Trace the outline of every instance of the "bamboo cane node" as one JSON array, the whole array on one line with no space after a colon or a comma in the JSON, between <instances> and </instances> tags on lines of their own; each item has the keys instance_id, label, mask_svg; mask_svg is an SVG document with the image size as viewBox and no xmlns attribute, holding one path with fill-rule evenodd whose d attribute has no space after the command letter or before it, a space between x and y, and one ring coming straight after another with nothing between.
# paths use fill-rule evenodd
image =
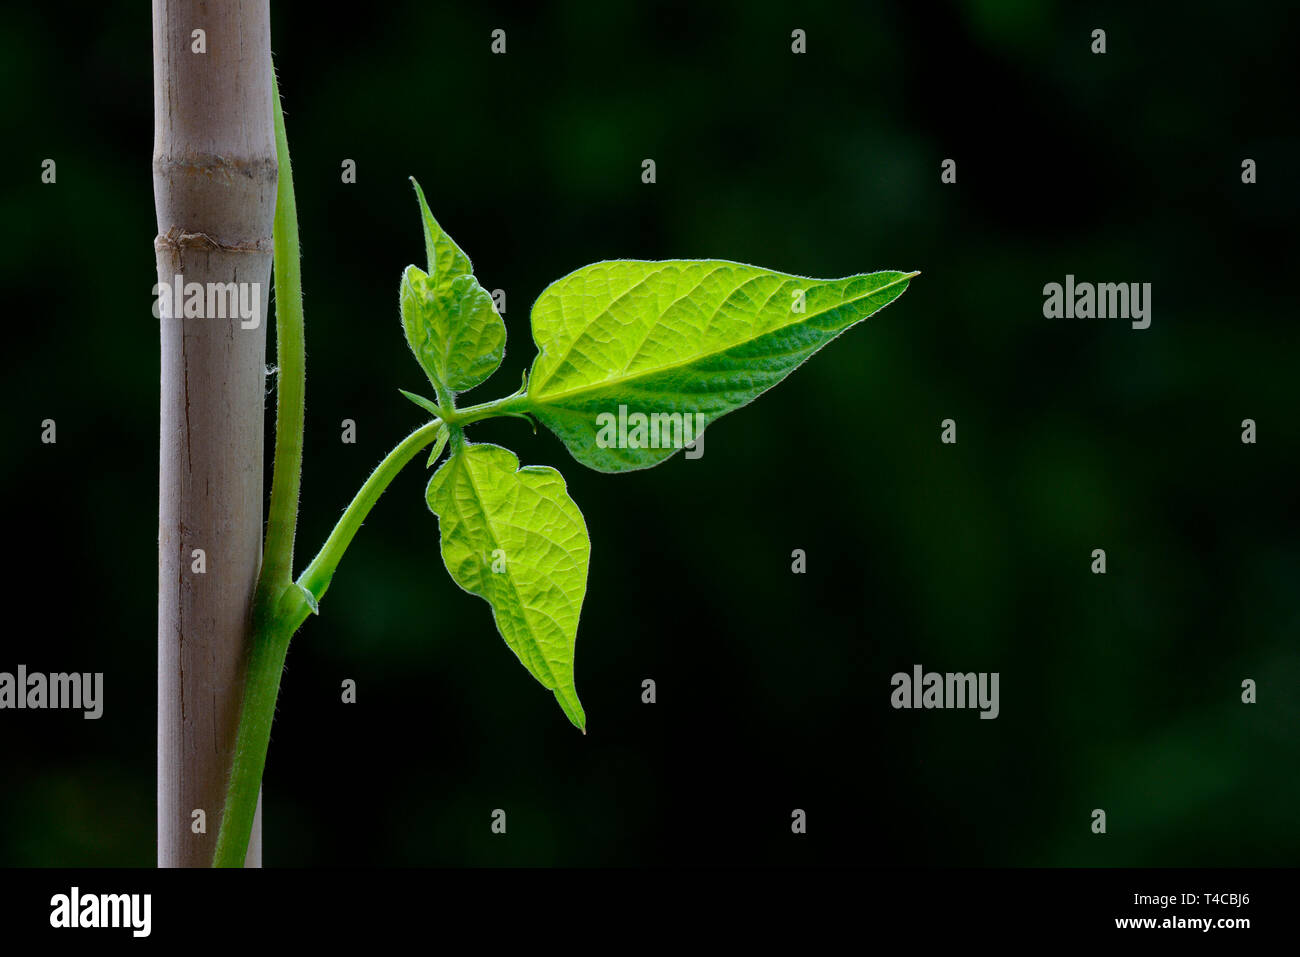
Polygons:
<instances>
[{"instance_id":1,"label":"bamboo cane node","mask_svg":"<svg viewBox=\"0 0 1300 957\"><path fill-rule=\"evenodd\" d=\"M273 250L272 242L269 237L256 239L251 241L235 242L224 241L203 232L189 232L178 226L173 226L166 232L155 237L154 246L156 251L188 249L202 249L229 252L245 252L270 254Z\"/></svg>"},{"instance_id":2,"label":"bamboo cane node","mask_svg":"<svg viewBox=\"0 0 1300 957\"><path fill-rule=\"evenodd\" d=\"M241 178L272 186L276 183L278 175L278 163L273 155L249 157L208 152L182 150L175 153L155 153L153 160L154 175L170 178L176 174L181 174L179 178L184 179L201 176L208 180L217 180L228 185Z\"/></svg>"}]
</instances>

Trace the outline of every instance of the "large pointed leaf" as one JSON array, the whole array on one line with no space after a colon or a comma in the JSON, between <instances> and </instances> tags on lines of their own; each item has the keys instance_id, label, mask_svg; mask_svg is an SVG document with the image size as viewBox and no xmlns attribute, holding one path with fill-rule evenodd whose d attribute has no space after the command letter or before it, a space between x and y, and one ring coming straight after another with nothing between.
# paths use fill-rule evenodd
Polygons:
<instances>
[{"instance_id":1,"label":"large pointed leaf","mask_svg":"<svg viewBox=\"0 0 1300 957\"><path fill-rule=\"evenodd\" d=\"M573 724L585 732L585 716L574 685L573 664L576 631L587 582L590 542L583 516L567 492L563 477L551 467L520 467L515 454L492 444L468 444L460 437L450 458L436 471L427 488L427 504L439 518L442 556L453 579L465 590L490 602L499 632L524 665L555 697Z\"/></svg>"},{"instance_id":2,"label":"large pointed leaf","mask_svg":"<svg viewBox=\"0 0 1300 957\"><path fill-rule=\"evenodd\" d=\"M400 292L401 316L408 343L438 393L439 401L448 402L453 393L471 388L486 380L499 366L504 355L505 327L491 296L473 277L471 261L434 219L418 184L413 179L422 215L428 261L428 272L410 265L403 274Z\"/></svg>"},{"instance_id":3,"label":"large pointed leaf","mask_svg":"<svg viewBox=\"0 0 1300 957\"><path fill-rule=\"evenodd\" d=\"M606 473L651 467L675 453L688 433L674 420L663 418L659 447L626 447L645 438L604 432L611 419L678 415L705 425L746 404L776 384L835 336L896 299L916 273L885 271L833 280L810 279L727 261L622 261L596 262L547 286L533 307L531 328L540 351L533 365L528 390L529 409L560 438L579 462Z\"/></svg>"}]
</instances>

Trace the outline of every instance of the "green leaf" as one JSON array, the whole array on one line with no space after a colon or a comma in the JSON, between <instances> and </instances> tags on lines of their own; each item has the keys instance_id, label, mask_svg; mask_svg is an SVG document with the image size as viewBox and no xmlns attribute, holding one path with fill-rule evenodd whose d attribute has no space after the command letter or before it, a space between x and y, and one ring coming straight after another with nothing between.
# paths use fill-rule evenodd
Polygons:
<instances>
[{"instance_id":1,"label":"green leaf","mask_svg":"<svg viewBox=\"0 0 1300 957\"><path fill-rule=\"evenodd\" d=\"M585 733L585 715L575 689L573 671L574 644L588 573L590 542L583 515L568 494L563 477L551 467L521 467L514 453L492 444L470 444L456 436L451 457L433 474L427 489L427 503L439 520L442 556L450 575L464 590L488 600L499 632L527 669L552 692L571 722Z\"/></svg>"},{"instance_id":2,"label":"green leaf","mask_svg":"<svg viewBox=\"0 0 1300 957\"><path fill-rule=\"evenodd\" d=\"M400 301L403 324L411 349L437 391L440 401L446 402L451 394L471 388L486 380L499 366L504 354L505 328L490 294L471 276L458 277L441 293L428 275L414 266L408 266L402 278Z\"/></svg>"},{"instance_id":3,"label":"green leaf","mask_svg":"<svg viewBox=\"0 0 1300 957\"><path fill-rule=\"evenodd\" d=\"M416 191L422 218L428 265L428 273L439 287L445 286L457 277L474 274L468 257L434 219L418 181L411 177L411 181Z\"/></svg>"},{"instance_id":4,"label":"green leaf","mask_svg":"<svg viewBox=\"0 0 1300 957\"><path fill-rule=\"evenodd\" d=\"M470 260L433 219L417 182L416 188L423 219L429 272L412 265L403 273L399 298L403 327L410 347L437 392L439 403L449 403L454 393L474 387L487 379L501 364L507 332L491 296L473 276Z\"/></svg>"},{"instance_id":5,"label":"green leaf","mask_svg":"<svg viewBox=\"0 0 1300 957\"><path fill-rule=\"evenodd\" d=\"M539 351L529 378L527 408L560 438L578 461L601 472L618 472L654 466L672 455L701 427L746 404L775 385L833 338L897 298L917 273L885 271L831 280L810 279L726 261L622 261L596 262L547 286L532 309L532 330ZM637 414L644 415L653 430L637 431ZM619 436L620 405L630 426ZM646 443L658 435L658 447L619 447Z\"/></svg>"}]
</instances>

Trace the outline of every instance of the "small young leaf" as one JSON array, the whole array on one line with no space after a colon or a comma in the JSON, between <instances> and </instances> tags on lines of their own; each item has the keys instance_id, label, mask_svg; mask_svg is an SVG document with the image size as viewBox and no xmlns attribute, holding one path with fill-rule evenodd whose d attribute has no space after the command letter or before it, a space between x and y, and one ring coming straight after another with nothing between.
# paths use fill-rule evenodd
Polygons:
<instances>
[{"instance_id":1,"label":"small young leaf","mask_svg":"<svg viewBox=\"0 0 1300 957\"><path fill-rule=\"evenodd\" d=\"M429 272L410 265L402 276L399 300L403 325L409 345L437 392L439 402L448 403L454 393L479 385L498 368L504 355L505 327L490 294L474 278L470 260L433 219L418 183L415 184L423 219Z\"/></svg>"},{"instance_id":2,"label":"small young leaf","mask_svg":"<svg viewBox=\"0 0 1300 957\"><path fill-rule=\"evenodd\" d=\"M605 473L652 467L672 455L679 446L668 442L641 448L621 447L602 438L598 416L641 415L676 438L683 420L708 424L770 389L833 338L897 298L917 273L886 271L831 280L810 279L726 261L623 261L601 262L582 268L545 288L532 310L532 330L539 352L529 377L528 408L561 439L577 461Z\"/></svg>"},{"instance_id":3,"label":"small young leaf","mask_svg":"<svg viewBox=\"0 0 1300 957\"><path fill-rule=\"evenodd\" d=\"M464 590L488 600L499 632L524 665L554 695L571 722L585 733L585 716L574 685L573 660L577 627L587 582L590 542L583 516L567 492L563 477L551 467L521 467L514 453L492 444L469 444L458 437L451 455L430 480L426 495L429 507L439 519L442 557L451 576Z\"/></svg>"},{"instance_id":4,"label":"small young leaf","mask_svg":"<svg viewBox=\"0 0 1300 957\"><path fill-rule=\"evenodd\" d=\"M496 311L491 295L481 287L473 276L459 276L440 291L431 277L414 266L408 266L401 282L400 305L404 329L413 352L443 401L448 401L452 393L472 388L487 379L499 366L503 358L506 333L504 323Z\"/></svg>"}]
</instances>

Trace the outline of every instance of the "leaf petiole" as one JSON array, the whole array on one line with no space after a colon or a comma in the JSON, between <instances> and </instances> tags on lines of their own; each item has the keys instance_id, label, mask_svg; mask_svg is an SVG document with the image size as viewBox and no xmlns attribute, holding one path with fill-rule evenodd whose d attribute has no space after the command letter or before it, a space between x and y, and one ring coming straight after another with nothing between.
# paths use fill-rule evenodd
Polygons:
<instances>
[{"instance_id":1,"label":"leaf petiole","mask_svg":"<svg viewBox=\"0 0 1300 957\"><path fill-rule=\"evenodd\" d=\"M449 410L445 420L451 425L463 426L475 422L494 417L516 415L530 411L529 401L526 394L522 390L506 397L457 410Z\"/></svg>"},{"instance_id":2,"label":"leaf petiole","mask_svg":"<svg viewBox=\"0 0 1300 957\"><path fill-rule=\"evenodd\" d=\"M445 431L443 421L434 419L409 435L387 455L362 486L339 520L316 556L297 579L297 584L314 596L317 602L324 596L336 569L350 543L376 501L404 466Z\"/></svg>"}]
</instances>

